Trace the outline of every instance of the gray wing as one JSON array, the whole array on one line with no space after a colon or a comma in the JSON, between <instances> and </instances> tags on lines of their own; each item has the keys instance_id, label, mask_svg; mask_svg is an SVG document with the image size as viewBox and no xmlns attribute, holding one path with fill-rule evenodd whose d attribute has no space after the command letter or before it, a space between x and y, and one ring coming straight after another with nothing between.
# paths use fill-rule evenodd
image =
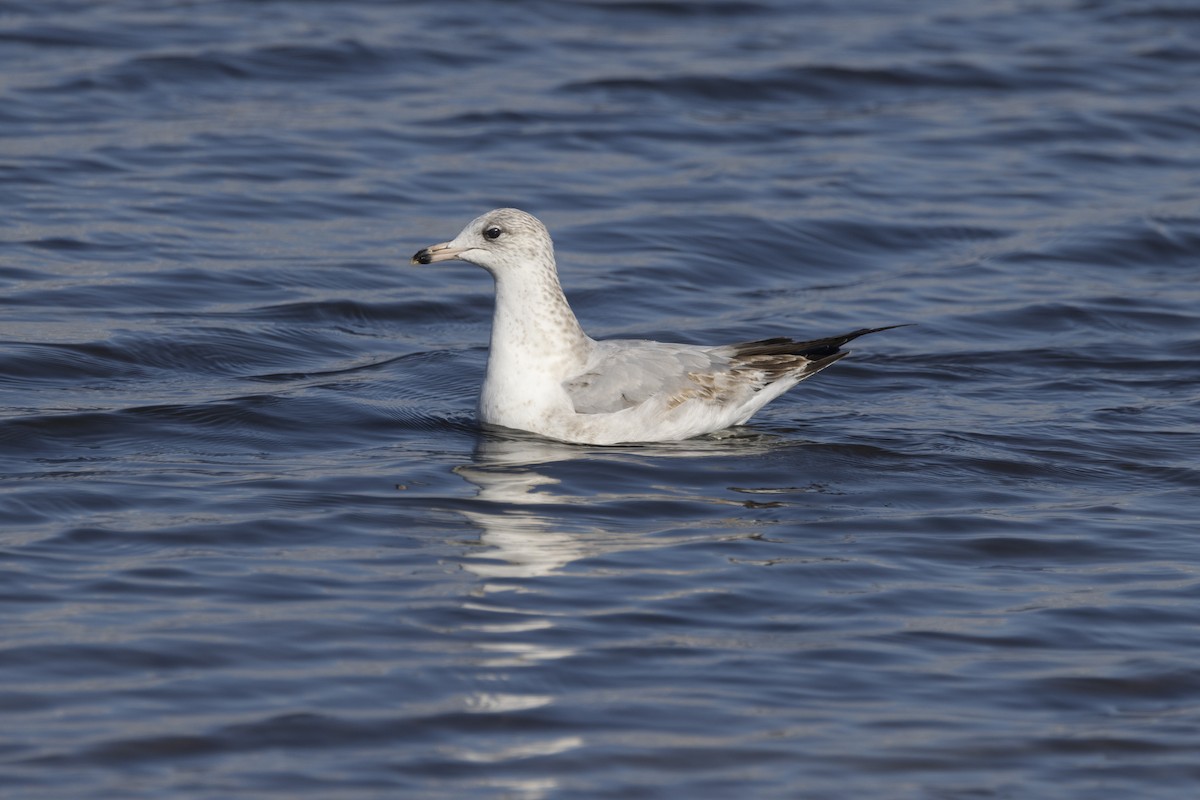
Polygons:
<instances>
[{"instance_id":1,"label":"gray wing","mask_svg":"<svg viewBox=\"0 0 1200 800\"><path fill-rule=\"evenodd\" d=\"M640 340L605 340L596 342L591 357L581 373L565 381L564 385L578 413L590 414L615 412L638 405L654 396L681 397L696 392L698 379L730 371L730 357L707 347Z\"/></svg>"},{"instance_id":2,"label":"gray wing","mask_svg":"<svg viewBox=\"0 0 1200 800\"><path fill-rule=\"evenodd\" d=\"M671 408L693 399L723 403L743 400L772 382L786 380L793 384L816 373L847 355L841 346L861 336L902 326L893 325L879 328L864 328L844 335L801 341L780 337L715 347L665 343L646 340L609 340L596 342L590 358L581 373L563 383L578 413L609 413L636 406L655 396L660 396Z\"/></svg>"}]
</instances>

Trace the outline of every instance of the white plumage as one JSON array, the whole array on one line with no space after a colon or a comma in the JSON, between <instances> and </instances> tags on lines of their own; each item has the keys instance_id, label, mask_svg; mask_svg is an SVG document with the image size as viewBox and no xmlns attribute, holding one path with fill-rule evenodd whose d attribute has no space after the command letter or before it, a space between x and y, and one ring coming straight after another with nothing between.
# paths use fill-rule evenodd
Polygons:
<instances>
[{"instance_id":1,"label":"white plumage","mask_svg":"<svg viewBox=\"0 0 1200 800\"><path fill-rule=\"evenodd\" d=\"M540 220L518 209L496 209L473 220L453 240L420 250L411 261L422 264L458 259L483 267L495 278L496 298L488 365L479 403L480 420L568 442L601 445L686 439L746 422L764 404L847 354L839 346L859 336L889 328L862 329L846 335L808 341L777 338L713 347L640 340L593 340L584 333L569 306L559 283L551 238Z\"/></svg>"}]
</instances>

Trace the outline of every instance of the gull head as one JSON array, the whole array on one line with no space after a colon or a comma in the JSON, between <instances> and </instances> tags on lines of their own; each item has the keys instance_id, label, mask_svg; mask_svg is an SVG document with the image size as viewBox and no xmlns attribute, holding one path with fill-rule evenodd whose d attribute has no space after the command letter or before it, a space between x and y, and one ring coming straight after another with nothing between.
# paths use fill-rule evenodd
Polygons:
<instances>
[{"instance_id":1,"label":"gull head","mask_svg":"<svg viewBox=\"0 0 1200 800\"><path fill-rule=\"evenodd\" d=\"M535 217L519 209L503 208L490 211L473 220L452 240L424 248L412 256L411 264L428 264L457 259L482 267L495 275L531 267L548 266L552 269L554 264L552 240L545 226Z\"/></svg>"}]
</instances>

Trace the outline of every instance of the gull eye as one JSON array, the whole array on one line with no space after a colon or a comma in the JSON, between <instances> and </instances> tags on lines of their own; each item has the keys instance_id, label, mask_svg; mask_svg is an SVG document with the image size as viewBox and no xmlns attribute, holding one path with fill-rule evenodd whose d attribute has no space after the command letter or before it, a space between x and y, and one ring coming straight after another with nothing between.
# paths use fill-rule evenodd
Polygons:
<instances>
[{"instance_id":1,"label":"gull eye","mask_svg":"<svg viewBox=\"0 0 1200 800\"><path fill-rule=\"evenodd\" d=\"M484 230L484 235L487 239L492 240L498 239L504 232L499 226L490 226Z\"/></svg>"}]
</instances>

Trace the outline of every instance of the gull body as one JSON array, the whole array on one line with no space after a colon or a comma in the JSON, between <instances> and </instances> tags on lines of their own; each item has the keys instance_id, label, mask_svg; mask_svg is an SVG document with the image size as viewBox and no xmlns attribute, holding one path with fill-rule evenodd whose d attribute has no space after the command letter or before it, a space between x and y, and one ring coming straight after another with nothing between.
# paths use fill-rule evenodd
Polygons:
<instances>
[{"instance_id":1,"label":"gull body","mask_svg":"<svg viewBox=\"0 0 1200 800\"><path fill-rule=\"evenodd\" d=\"M597 445L682 440L744 423L766 403L848 354L838 348L856 337L888 328L861 329L845 335L801 342L782 337L712 347L641 340L594 340L583 331L566 300L559 281L551 237L542 222L523 210L495 209L471 221L453 240L422 249L411 258L416 265L458 259L484 268L494 277L496 294L487 371L479 400L479 415L482 422L530 432L566 442Z\"/></svg>"}]
</instances>

